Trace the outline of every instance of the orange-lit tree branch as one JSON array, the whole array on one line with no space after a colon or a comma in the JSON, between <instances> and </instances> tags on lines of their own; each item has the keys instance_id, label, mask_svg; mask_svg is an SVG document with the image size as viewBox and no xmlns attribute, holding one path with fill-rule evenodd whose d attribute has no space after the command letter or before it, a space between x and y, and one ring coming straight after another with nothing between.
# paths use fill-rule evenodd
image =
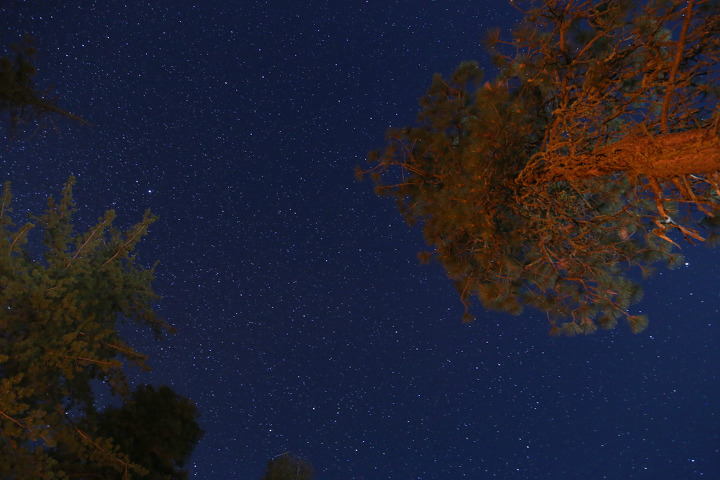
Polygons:
<instances>
[{"instance_id":1,"label":"orange-lit tree branch","mask_svg":"<svg viewBox=\"0 0 720 480\"><path fill-rule=\"evenodd\" d=\"M436 258L455 282L466 309L474 295L488 308L518 313L525 304L547 311L551 318L566 317L572 319L558 330L569 334L593 331L594 320L609 328L623 315L636 332L647 322L627 309L639 296L639 288L623 274L633 266L650 273L652 264L660 260L676 266L680 257L670 252L679 240L670 238L675 231L690 241L716 241L720 228L720 142L718 138L718 85L720 58L720 5L709 0L632 2L615 0L575 1L544 0L525 10L526 22L505 42L496 31L490 34L501 73L497 80L480 86L480 73L473 63L462 64L448 81L437 74L421 104L417 125L389 131L386 151L371 154L368 172L377 184L376 192L393 195L409 223L421 222L431 252L420 254L422 260Z\"/></svg>"}]
</instances>

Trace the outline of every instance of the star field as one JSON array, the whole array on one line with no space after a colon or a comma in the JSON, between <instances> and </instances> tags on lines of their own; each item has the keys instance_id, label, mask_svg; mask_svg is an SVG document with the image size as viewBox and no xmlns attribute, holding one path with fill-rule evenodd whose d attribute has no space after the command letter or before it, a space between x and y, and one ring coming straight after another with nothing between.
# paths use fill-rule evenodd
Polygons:
<instances>
[{"instance_id":1,"label":"star field","mask_svg":"<svg viewBox=\"0 0 720 480\"><path fill-rule=\"evenodd\" d=\"M47 194L57 195L69 174L77 176L78 227L90 224L108 208L117 209L119 225L131 225L147 207L160 217L138 248L140 261L150 266L158 259L156 290L163 298L157 309L179 332L156 343L148 332L122 327L139 350L150 354L153 373L132 372L137 382L165 383L197 402L205 435L193 454L191 479L260 479L268 459L289 450L310 460L319 480L376 479L673 479L720 478L720 315L720 263L715 249L684 247L687 264L645 282L645 299L634 308L650 315L650 327L636 336L626 326L582 338L549 338L546 319L530 310L517 318L478 310L475 324L461 324L463 306L439 265L419 266L415 253L424 246L420 229L408 229L391 201L374 197L371 184L355 182L352 169L373 149L382 147L386 128L410 124L434 72L450 73L462 60L477 59L491 79L494 73L481 44L486 28L510 29L521 17L513 7L497 1L275 1L37 2L10 0L1 6L3 46L28 33L38 39L38 87L53 85L61 106L91 122L87 127L59 120L57 129L8 146L0 152L5 179L12 181L17 212L42 209Z\"/></svg>"}]
</instances>

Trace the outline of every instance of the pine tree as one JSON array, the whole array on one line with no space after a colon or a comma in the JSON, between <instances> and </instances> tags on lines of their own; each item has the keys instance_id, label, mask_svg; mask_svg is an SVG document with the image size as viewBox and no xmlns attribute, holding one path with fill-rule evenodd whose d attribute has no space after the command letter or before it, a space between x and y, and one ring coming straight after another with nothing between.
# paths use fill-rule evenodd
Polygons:
<instances>
[{"instance_id":1,"label":"pine tree","mask_svg":"<svg viewBox=\"0 0 720 480\"><path fill-rule=\"evenodd\" d=\"M149 426L125 424L121 429L117 417L139 421L131 416L138 404L153 404L157 410L159 400L178 414L176 419L188 433L182 435L182 446L158 443L176 429L155 431L155 439L144 439L145 443L168 449L180 463L199 436L194 412L185 399L179 400L165 391L141 390L131 398L124 366L135 365L147 370L146 357L127 343L117 331L118 321L135 322L151 329L157 337L173 329L152 310L158 297L151 288L153 269L138 265L132 252L155 218L148 210L140 221L125 232L113 227L114 211L108 211L86 233L74 233L73 222L72 177L65 186L60 201L49 198L46 212L17 227L11 220L11 190L6 183L0 205L0 401L0 478L18 480L45 478L94 478L91 474L100 470L115 472L113 478L130 478L131 474L167 472L127 447L130 438L140 443L139 433ZM108 393L128 402L117 412L113 410L97 414L95 397L100 385L105 385ZM28 244L28 234L35 226L43 229L42 256L32 255L41 248ZM158 416L154 425L167 426ZM150 478L171 478L167 475Z\"/></svg>"},{"instance_id":2,"label":"pine tree","mask_svg":"<svg viewBox=\"0 0 720 480\"><path fill-rule=\"evenodd\" d=\"M463 63L448 80L437 74L424 98L416 126L388 131L388 145L383 152L370 152L371 168L357 172L373 177L378 195L392 195L410 225L421 221L430 252L421 253L421 260L438 259L456 285L466 306L465 321L473 318L467 311L473 296L487 308L518 314L526 304L546 312L554 333L578 334L615 326L619 318L626 319L635 333L647 326L647 318L629 314L628 307L641 298L641 288L627 277L627 271L636 266L649 275L655 262L662 261L672 268L682 258L672 250L680 241L717 243L720 218L720 154L717 66L720 62L720 4L715 0L651 0L639 3L627 0L575 1L546 0L530 3L524 22L507 42L494 30L487 38L501 75L494 81L481 84L482 73L474 62ZM570 321L560 325L555 322L564 317Z\"/></svg>"},{"instance_id":3,"label":"pine tree","mask_svg":"<svg viewBox=\"0 0 720 480\"><path fill-rule=\"evenodd\" d=\"M113 227L114 211L109 211L84 234L75 233L71 218L75 212L71 178L65 186L59 203L49 197L47 211L18 228L11 219L11 192L6 182L0 201L0 424L0 480L128 478L138 475L157 480L183 479L188 475L182 468L203 432L198 428L196 407L186 398L177 396L169 387L142 386L130 394L124 367L132 364L147 370L146 356L132 348L118 333L117 321L132 321L148 326L158 337L173 329L151 309L158 299L151 287L154 271L137 265L132 252L156 218L147 210L141 221L124 232ZM0 111L8 114L13 134L20 125L36 124L37 128L44 127L57 114L86 124L82 119L58 108L47 92L37 92L31 80L35 74L32 41L28 38L21 46L13 46L14 58L0 57ZM119 397L122 406L98 411L95 396L103 383L107 394ZM28 233L38 225L43 231L42 245L28 244Z\"/></svg>"}]
</instances>

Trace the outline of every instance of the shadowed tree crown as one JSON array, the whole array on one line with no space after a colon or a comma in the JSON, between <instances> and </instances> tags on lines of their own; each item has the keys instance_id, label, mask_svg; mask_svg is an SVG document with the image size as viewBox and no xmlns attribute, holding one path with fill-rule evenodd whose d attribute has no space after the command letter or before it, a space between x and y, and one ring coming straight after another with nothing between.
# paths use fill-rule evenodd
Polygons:
<instances>
[{"instance_id":1,"label":"shadowed tree crown","mask_svg":"<svg viewBox=\"0 0 720 480\"><path fill-rule=\"evenodd\" d=\"M101 437L114 439L114 444L135 463L148 469L149 473L141 478L148 480L186 480L189 474L183 467L203 434L197 423L198 413L197 408L189 399L179 396L169 387L164 385L157 388L149 385L143 385L136 389L128 401L119 407L110 407L95 415L90 416L91 423L96 424L95 429Z\"/></svg>"},{"instance_id":2,"label":"shadowed tree crown","mask_svg":"<svg viewBox=\"0 0 720 480\"><path fill-rule=\"evenodd\" d=\"M58 107L56 98L50 96L52 86L44 91L37 89L33 80L37 71L35 64L36 51L33 38L26 35L20 43L11 45L8 54L0 57L0 112L7 116L11 134L15 134L22 128L30 127L34 125L35 131L45 128L49 124L54 125L53 115L59 115L87 125L85 120Z\"/></svg>"},{"instance_id":3,"label":"shadowed tree crown","mask_svg":"<svg viewBox=\"0 0 720 480\"><path fill-rule=\"evenodd\" d=\"M464 62L448 80L437 73L423 99L416 125L388 130L386 150L370 153L371 168L357 173L371 175L379 195L392 195L409 224L421 222L430 251L420 253L421 261L438 260L455 283L466 308L465 321L473 320L467 308L475 297L487 308L518 314L528 305L546 312L554 333L591 333L599 327L611 328L623 317L636 333L647 326L646 316L630 314L628 307L641 298L641 288L626 275L635 266L647 275L657 261L675 267L682 257L672 251L680 242L717 244L720 209L720 150L719 125L720 3L715 0L586 1L546 0L512 4L523 10L524 23L505 41L498 31L490 31L487 40L500 73L494 81L484 83L476 62Z\"/></svg>"},{"instance_id":4,"label":"shadowed tree crown","mask_svg":"<svg viewBox=\"0 0 720 480\"><path fill-rule=\"evenodd\" d=\"M266 471L261 480L313 480L315 473L310 463L305 460L287 452L275 457L269 461L267 466Z\"/></svg>"}]
</instances>

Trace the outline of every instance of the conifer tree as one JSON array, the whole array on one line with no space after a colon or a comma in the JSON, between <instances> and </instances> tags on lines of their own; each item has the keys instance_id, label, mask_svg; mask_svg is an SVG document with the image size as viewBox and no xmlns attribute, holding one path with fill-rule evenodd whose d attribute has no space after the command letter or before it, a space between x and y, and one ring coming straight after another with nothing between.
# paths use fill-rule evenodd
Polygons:
<instances>
[{"instance_id":1,"label":"conifer tree","mask_svg":"<svg viewBox=\"0 0 720 480\"><path fill-rule=\"evenodd\" d=\"M146 356L132 348L117 332L118 321L146 324L157 337L173 329L151 309L158 298L151 288L154 270L137 265L132 252L155 218L148 210L140 222L124 232L112 226L115 212L109 211L83 235L74 231L73 222L72 177L64 187L59 203L49 197L47 211L19 227L13 223L9 182L5 184L0 203L0 402L0 480L130 478L142 477L156 480L184 479L188 474L182 467L202 434L197 423L197 410L190 400L179 396L168 387L140 386L130 395L125 367L132 364L147 370ZM8 115L12 134L21 126L47 127L55 113L86 124L82 119L58 108L53 98L35 89L32 40L27 38L21 46L13 46L14 57L0 57L0 111ZM121 398L121 406L98 411L95 396L103 384L107 394ZM29 232L38 225L44 232L41 246L28 239Z\"/></svg>"},{"instance_id":2,"label":"conifer tree","mask_svg":"<svg viewBox=\"0 0 720 480\"><path fill-rule=\"evenodd\" d=\"M118 407L109 407L98 413L93 409L83 420L87 429L96 432L101 438L113 438L113 444L129 457L130 461L147 469L148 473L141 477L146 480L184 480L188 478L188 473L183 467L203 433L196 422L198 414L196 407L189 399L179 396L169 387L164 385L157 388L149 385L142 385L136 389L125 403ZM80 474L90 477L86 465L79 468L72 457L67 464L68 470L73 472L72 477ZM93 474L114 477L111 469L95 466Z\"/></svg>"},{"instance_id":3,"label":"conifer tree","mask_svg":"<svg viewBox=\"0 0 720 480\"><path fill-rule=\"evenodd\" d=\"M194 407L164 390L140 389L131 398L124 366L135 365L147 370L146 357L131 346L118 334L117 321L134 322L146 326L158 336L173 330L152 309L158 298L151 288L153 269L138 265L132 252L155 218L148 210L141 221L125 231L113 227L114 211L108 211L85 233L74 233L72 189L73 178L64 187L60 201L49 198L46 212L16 226L11 219L11 193L7 183L0 201L0 407L0 479L27 480L41 478L94 478L98 471L114 472L112 478L131 478L136 474L152 474L151 478L178 478L179 468L199 436ZM101 385L105 385L107 393L128 401L121 409L97 413L95 395ZM141 420L137 410L139 405L159 411L161 404L171 412L172 419L159 416L146 425L131 425ZM37 256L38 245L28 245L28 234L35 226L43 229L42 256ZM154 457L139 455L138 445L154 445ZM151 438L140 438L152 424L158 428ZM164 442L176 433L172 444Z\"/></svg>"},{"instance_id":4,"label":"conifer tree","mask_svg":"<svg viewBox=\"0 0 720 480\"><path fill-rule=\"evenodd\" d=\"M11 45L8 54L0 57L0 111L7 115L11 133L15 135L20 128L35 126L36 130L45 128L48 124L53 124L53 114L68 118L83 124L88 124L85 120L57 106L57 99L51 96L51 87L45 90L38 90L33 81L37 71L35 64L36 50L33 37L25 36L20 43Z\"/></svg>"},{"instance_id":5,"label":"conifer tree","mask_svg":"<svg viewBox=\"0 0 720 480\"><path fill-rule=\"evenodd\" d=\"M599 326L611 328L624 317L635 333L647 326L647 317L629 314L628 307L640 298L642 289L625 274L635 266L647 275L658 260L676 266L682 257L672 251L680 241L717 243L720 214L720 152L719 125L720 3L715 0L595 0L591 1L547 0L529 3L522 26L505 42L495 30L487 39L500 73L496 80L481 85L481 73L475 62L464 62L448 80L437 74L421 104L422 110L414 127L389 130L386 150L370 153L371 168L357 173L372 175L378 195L392 194L409 223L421 222L431 251L420 253L421 261L437 258L455 282L466 307L465 321L473 319L466 309L474 296L486 307L518 314L526 304L546 312L552 325L551 333L592 333Z\"/></svg>"}]
</instances>

